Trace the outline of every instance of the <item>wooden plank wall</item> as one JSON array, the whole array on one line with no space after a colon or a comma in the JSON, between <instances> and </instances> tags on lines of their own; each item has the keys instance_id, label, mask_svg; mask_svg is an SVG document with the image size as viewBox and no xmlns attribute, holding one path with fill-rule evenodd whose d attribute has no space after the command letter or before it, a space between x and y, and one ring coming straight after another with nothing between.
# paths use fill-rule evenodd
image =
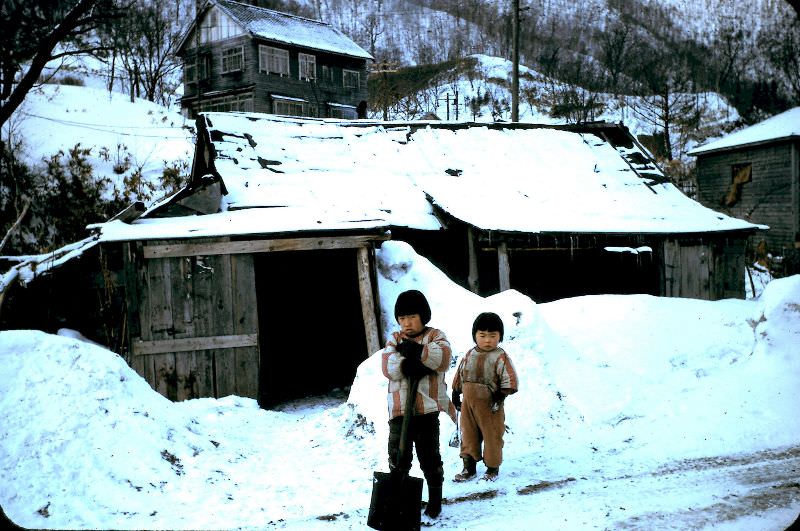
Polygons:
<instances>
[{"instance_id":1,"label":"wooden plank wall","mask_svg":"<svg viewBox=\"0 0 800 531\"><path fill-rule=\"evenodd\" d=\"M286 240L259 240L230 242L228 238L198 240L186 242L150 241L146 243L126 244L126 289L131 295L127 318L133 322L130 335L131 355L128 363L160 393L174 401L200 397L223 397L231 394L258 399L260 354L258 340L258 316L253 253L323 249L355 249L359 286L368 352L372 353L380 350L379 329L377 322L371 246L373 241L387 238L383 236L353 236L337 238L302 238Z\"/></svg>"},{"instance_id":2,"label":"wooden plank wall","mask_svg":"<svg viewBox=\"0 0 800 531\"><path fill-rule=\"evenodd\" d=\"M765 239L773 253L780 253L783 248L793 248L797 222L794 213L798 211L797 197L792 194L793 180L796 176L796 167L793 161L793 143L785 142L729 151L699 156L697 161L698 199L705 206L751 222L768 225L769 231L758 235L757 240ZM731 185L733 165L752 164L752 181L741 186L741 199L734 205L726 207L723 200Z\"/></svg>"},{"instance_id":3,"label":"wooden plank wall","mask_svg":"<svg viewBox=\"0 0 800 531\"><path fill-rule=\"evenodd\" d=\"M200 397L220 397L234 394L257 399L259 361L257 337L258 324L253 262L251 254L169 257L145 259L141 250L136 261L136 273L141 299L138 305L139 337L132 337L132 366L160 393L174 401ZM199 342L187 342L191 338L206 338ZM198 351L186 349L202 346Z\"/></svg>"},{"instance_id":4,"label":"wooden plank wall","mask_svg":"<svg viewBox=\"0 0 800 531\"><path fill-rule=\"evenodd\" d=\"M666 240L664 244L665 272L665 295L669 297L676 297L693 298L709 300L711 296L709 283L710 273L709 259L710 250L707 246L699 244L683 244L678 240Z\"/></svg>"},{"instance_id":5,"label":"wooden plank wall","mask_svg":"<svg viewBox=\"0 0 800 531\"><path fill-rule=\"evenodd\" d=\"M711 239L706 241L669 239L664 242L663 254L664 258L664 295L670 297L681 297L708 300L717 300L725 298L744 298L744 270L746 237Z\"/></svg>"},{"instance_id":6,"label":"wooden plank wall","mask_svg":"<svg viewBox=\"0 0 800 531\"><path fill-rule=\"evenodd\" d=\"M747 238L743 236L735 238L728 238L715 241L713 255L712 300L731 298L745 299L745 269Z\"/></svg>"}]
</instances>

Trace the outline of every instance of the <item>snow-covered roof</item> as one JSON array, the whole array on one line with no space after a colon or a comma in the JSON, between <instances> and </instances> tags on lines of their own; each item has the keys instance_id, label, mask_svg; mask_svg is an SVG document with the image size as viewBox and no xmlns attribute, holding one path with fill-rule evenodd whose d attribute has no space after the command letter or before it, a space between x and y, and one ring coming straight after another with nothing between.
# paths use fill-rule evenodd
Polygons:
<instances>
[{"instance_id":1,"label":"snow-covered roof","mask_svg":"<svg viewBox=\"0 0 800 531\"><path fill-rule=\"evenodd\" d=\"M459 124L435 122L382 122L308 119L249 113L206 113L200 119L214 148L213 166L227 190L220 214L176 218L140 219L129 225L121 222L101 225L104 239L194 237L230 234L401 227L436 231L442 227L436 207L455 218L483 230L534 233L639 233L666 234L750 230L765 228L713 211L690 199L664 178L660 170L633 141L625 145L620 127L608 124L604 135L573 129L516 124ZM609 141L612 130L616 131L617 141Z\"/></svg>"},{"instance_id":2,"label":"snow-covered roof","mask_svg":"<svg viewBox=\"0 0 800 531\"><path fill-rule=\"evenodd\" d=\"M791 139L800 139L800 107L795 107L749 127L739 130L724 137L689 151L689 155L697 155L739 147Z\"/></svg>"},{"instance_id":3,"label":"snow-covered roof","mask_svg":"<svg viewBox=\"0 0 800 531\"><path fill-rule=\"evenodd\" d=\"M240 24L253 35L265 39L328 52L364 59L373 59L371 55L336 28L324 22L301 17L229 0L213 0L221 9Z\"/></svg>"}]
</instances>

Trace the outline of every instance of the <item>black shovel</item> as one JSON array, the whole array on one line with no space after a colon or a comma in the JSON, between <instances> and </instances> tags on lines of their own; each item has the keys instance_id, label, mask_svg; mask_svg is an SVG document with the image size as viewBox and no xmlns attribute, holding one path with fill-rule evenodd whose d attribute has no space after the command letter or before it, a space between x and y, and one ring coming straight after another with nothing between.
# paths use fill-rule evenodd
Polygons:
<instances>
[{"instance_id":1,"label":"black shovel","mask_svg":"<svg viewBox=\"0 0 800 531\"><path fill-rule=\"evenodd\" d=\"M404 416L402 422L399 448L396 465L390 473L374 471L371 503L368 515L367 525L374 529L386 531L420 531L420 516L423 480L409 475L407 471L401 470L400 464L410 449L408 428L411 417L413 413L419 380L415 378L409 378L409 387Z\"/></svg>"}]
</instances>

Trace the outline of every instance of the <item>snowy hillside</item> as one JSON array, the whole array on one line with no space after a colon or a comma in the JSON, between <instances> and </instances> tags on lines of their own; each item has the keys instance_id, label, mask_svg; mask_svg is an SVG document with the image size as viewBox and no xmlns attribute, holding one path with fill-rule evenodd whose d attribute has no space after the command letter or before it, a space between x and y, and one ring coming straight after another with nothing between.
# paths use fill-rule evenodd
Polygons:
<instances>
[{"instance_id":1,"label":"snowy hillside","mask_svg":"<svg viewBox=\"0 0 800 531\"><path fill-rule=\"evenodd\" d=\"M428 88L408 97L390 110L389 119L412 119L431 114L443 120L488 122L497 121L509 121L511 117L511 94L512 62L504 59L477 54L470 57L474 66L465 67L460 65L440 75ZM716 135L731 128L740 118L738 112L719 94L709 92L684 96L694 104L697 113L698 125L690 131L673 128L671 137L675 158L688 160L686 153L711 135ZM533 69L520 65L520 95L519 118L520 122L545 123L564 123L567 119L551 117L553 99L557 92L572 88ZM646 106L641 98L628 96L619 98L603 93L593 95L602 105L602 110L585 118L625 124L634 135L649 135L658 131L658 127L643 118L640 109ZM372 115L377 118L381 117L380 109L372 109ZM458 109L454 103L458 95Z\"/></svg>"},{"instance_id":2,"label":"snowy hillside","mask_svg":"<svg viewBox=\"0 0 800 531\"><path fill-rule=\"evenodd\" d=\"M794 353L800 338L800 276L773 281L758 301L704 301L635 295L579 297L540 305L512 290L484 299L461 288L403 242L386 242L378 252L380 304L385 321L392 324L395 295L409 288L423 289L432 303L433 325L445 331L458 355L471 346L470 323L480 311L498 311L507 326L504 344L520 375L520 392L507 400L505 459L496 483L449 481L461 468L457 450L446 445L455 426L441 414L441 445L446 477L443 514L425 525L435 529L541 529L571 531L598 529L781 531L800 514L796 472L800 464L800 421L796 397L800 360ZM374 470L386 470L386 382L375 354L361 364L351 389L262 411L254 400L233 396L173 403L156 393L118 356L65 330L62 337L31 331L0 331L0 504L11 519L28 529L233 529L364 530ZM411 474L422 477L416 464Z\"/></svg>"},{"instance_id":3,"label":"snowy hillside","mask_svg":"<svg viewBox=\"0 0 800 531\"><path fill-rule=\"evenodd\" d=\"M4 129L9 129L12 142L22 140L21 155L31 165L41 165L43 160L61 151L66 152L77 145L91 150L87 159L94 169L94 177L111 179L111 189L106 191L109 195L115 186L119 190L133 187L133 198L148 202L162 196L162 179L165 168L174 168L184 175L188 173L194 149L194 122L184 118L179 112L142 99L131 102L129 96L93 87L48 84L32 91ZM4 131L5 139L10 134Z\"/></svg>"},{"instance_id":4,"label":"snowy hillside","mask_svg":"<svg viewBox=\"0 0 800 531\"><path fill-rule=\"evenodd\" d=\"M469 21L468 13L475 10L475 5L489 6L497 16L504 16L511 8L511 0L480 0L473 2L438 0L384 0L366 3L359 0L298 0L311 15L339 27L371 52L378 48L388 52L392 60L400 59L403 64L417 64L426 47L441 58L451 57L451 51L461 56L474 53L499 55L503 43L487 41L485 29ZM756 0L745 2L729 0L586 0L579 2L567 0L521 0L522 24L533 25L545 31L555 22L571 24L576 34L590 35L593 29L602 30L622 18L654 42L666 35L692 40L704 44L710 44L719 31L728 27L741 28L750 33L751 44L766 22L791 15L791 8L785 0ZM385 61L384 53L378 53L378 58Z\"/></svg>"}]
</instances>

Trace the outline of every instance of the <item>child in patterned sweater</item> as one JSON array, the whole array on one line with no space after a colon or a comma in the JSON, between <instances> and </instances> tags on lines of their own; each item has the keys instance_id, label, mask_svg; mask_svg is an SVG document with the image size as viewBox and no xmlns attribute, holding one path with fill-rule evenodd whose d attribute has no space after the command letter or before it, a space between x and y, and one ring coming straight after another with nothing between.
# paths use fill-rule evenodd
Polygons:
<instances>
[{"instance_id":1,"label":"child in patterned sweater","mask_svg":"<svg viewBox=\"0 0 800 531\"><path fill-rule=\"evenodd\" d=\"M461 358L452 383L452 401L461 412L460 425L462 433L460 451L464 468L453 480L460 482L476 477L476 462L483 460L487 467L483 480L493 481L497 478L502 460L503 437L505 430L505 414L503 406L505 397L518 391L518 377L511 360L505 351L497 345L503 340L504 327L501 319L496 313L487 312L479 314L473 323L472 334L476 345Z\"/></svg>"}]
</instances>

